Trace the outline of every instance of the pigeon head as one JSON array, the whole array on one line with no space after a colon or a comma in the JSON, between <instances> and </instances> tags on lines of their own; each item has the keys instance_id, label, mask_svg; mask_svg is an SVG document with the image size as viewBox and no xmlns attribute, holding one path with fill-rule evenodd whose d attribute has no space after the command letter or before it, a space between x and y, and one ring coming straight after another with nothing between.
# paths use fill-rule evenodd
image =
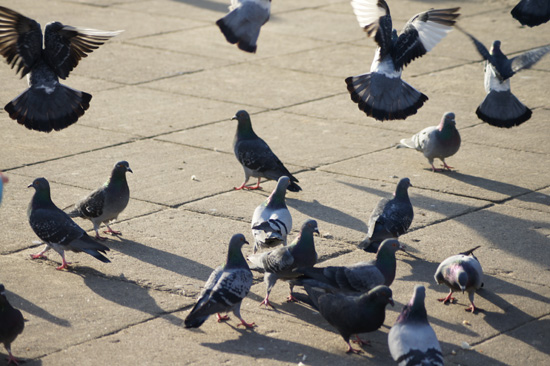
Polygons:
<instances>
[{"instance_id":1,"label":"pigeon head","mask_svg":"<svg viewBox=\"0 0 550 366\"><path fill-rule=\"evenodd\" d=\"M395 198L396 197L403 198L408 198L408 188L412 186L410 182L409 178L402 178L399 182L394 193Z\"/></svg>"},{"instance_id":2,"label":"pigeon head","mask_svg":"<svg viewBox=\"0 0 550 366\"><path fill-rule=\"evenodd\" d=\"M309 219L305 221L301 228L301 234L306 233L313 235L313 233L317 233L318 235L320 234L318 228L318 226L316 220L310 219Z\"/></svg>"},{"instance_id":3,"label":"pigeon head","mask_svg":"<svg viewBox=\"0 0 550 366\"><path fill-rule=\"evenodd\" d=\"M385 306L388 304L394 306L394 302L392 298L392 290L388 287L383 285L379 285L370 290L368 293L369 298L375 303Z\"/></svg>"},{"instance_id":4,"label":"pigeon head","mask_svg":"<svg viewBox=\"0 0 550 366\"><path fill-rule=\"evenodd\" d=\"M427 321L427 313L424 302L425 300L425 287L421 285L416 285L414 289L413 295L410 301L403 309L401 313L398 317L396 321L397 323L401 322L414 321Z\"/></svg>"},{"instance_id":5,"label":"pigeon head","mask_svg":"<svg viewBox=\"0 0 550 366\"><path fill-rule=\"evenodd\" d=\"M256 136L252 128L251 121L250 117L247 111L243 110L239 110L232 119L238 121L237 131L237 135L241 138L251 138Z\"/></svg>"},{"instance_id":6,"label":"pigeon head","mask_svg":"<svg viewBox=\"0 0 550 366\"><path fill-rule=\"evenodd\" d=\"M48 192L48 194L50 190L50 186L48 181L44 178L36 178L31 184L27 186L27 188L31 188L31 187L35 188L36 192Z\"/></svg>"},{"instance_id":7,"label":"pigeon head","mask_svg":"<svg viewBox=\"0 0 550 366\"><path fill-rule=\"evenodd\" d=\"M230 240L229 245L227 260L225 267L226 269L234 267L243 267L244 265L248 266L244 257L241 250L244 244L249 244L244 235L242 234L234 234Z\"/></svg>"},{"instance_id":8,"label":"pigeon head","mask_svg":"<svg viewBox=\"0 0 550 366\"><path fill-rule=\"evenodd\" d=\"M387 254L388 253L393 253L393 257L395 254L398 250L403 250L404 252L404 246L396 239L385 239L381 244L378 249L377 253Z\"/></svg>"},{"instance_id":9,"label":"pigeon head","mask_svg":"<svg viewBox=\"0 0 550 366\"><path fill-rule=\"evenodd\" d=\"M113 168L113 175L115 172L124 174L127 172L133 173L132 169L129 167L129 163L126 161L120 161L116 163Z\"/></svg>"},{"instance_id":10,"label":"pigeon head","mask_svg":"<svg viewBox=\"0 0 550 366\"><path fill-rule=\"evenodd\" d=\"M466 271L461 267L460 268L458 272L457 279L458 285L463 293L466 289L468 284L468 275Z\"/></svg>"},{"instance_id":11,"label":"pigeon head","mask_svg":"<svg viewBox=\"0 0 550 366\"><path fill-rule=\"evenodd\" d=\"M502 43L498 40L495 40L492 45L490 52L493 55L502 55L502 52L500 48L501 44Z\"/></svg>"},{"instance_id":12,"label":"pigeon head","mask_svg":"<svg viewBox=\"0 0 550 366\"><path fill-rule=\"evenodd\" d=\"M376 266L384 276L385 280L386 279L384 284L388 286L394 281L396 272L396 258L395 254L397 250L404 250L399 242L395 239L385 239L381 244L378 249L376 256Z\"/></svg>"},{"instance_id":13,"label":"pigeon head","mask_svg":"<svg viewBox=\"0 0 550 366\"><path fill-rule=\"evenodd\" d=\"M455 115L453 112L446 112L443 116L441 121L438 127L438 130L441 131L445 128L453 127L456 126Z\"/></svg>"},{"instance_id":14,"label":"pigeon head","mask_svg":"<svg viewBox=\"0 0 550 366\"><path fill-rule=\"evenodd\" d=\"M267 201L268 204L279 206L280 205L285 205L285 201L286 191L290 184L290 178L286 176L281 176L277 182L277 186L268 198Z\"/></svg>"}]
</instances>

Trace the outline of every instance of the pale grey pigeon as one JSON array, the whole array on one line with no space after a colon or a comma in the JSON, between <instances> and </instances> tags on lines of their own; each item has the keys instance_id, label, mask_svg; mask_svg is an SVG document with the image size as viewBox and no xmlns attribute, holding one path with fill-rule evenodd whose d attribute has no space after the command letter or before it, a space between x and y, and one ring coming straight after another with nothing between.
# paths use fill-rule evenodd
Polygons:
<instances>
[{"instance_id":1,"label":"pale grey pigeon","mask_svg":"<svg viewBox=\"0 0 550 366\"><path fill-rule=\"evenodd\" d=\"M45 132L62 130L75 122L87 111L92 95L66 86L59 82L59 78L66 79L71 71L77 66L80 60L111 38L121 33L121 31L111 32L63 25L59 22L49 22L45 28L45 36L43 37L40 25L35 21L5 7L0 7L0 54L5 57L12 68L16 67L22 77L28 74L29 88L4 107L10 117L29 129Z\"/></svg>"},{"instance_id":2,"label":"pale grey pigeon","mask_svg":"<svg viewBox=\"0 0 550 366\"><path fill-rule=\"evenodd\" d=\"M530 27L534 27L547 22L550 20L550 0L521 0L511 11L512 16L519 21L522 25L526 25Z\"/></svg>"},{"instance_id":3,"label":"pale grey pigeon","mask_svg":"<svg viewBox=\"0 0 550 366\"><path fill-rule=\"evenodd\" d=\"M205 322L210 315L216 314L218 322L229 319L227 315L223 316L219 313L231 312L241 321L238 325L242 325L247 328L253 327L255 323L248 323L240 316L240 309L242 301L248 294L252 285L253 277L247 262L242 253L242 246L248 243L243 234L235 234L230 240L226 263L217 267L212 273L208 279L195 305L184 321L185 328L198 328Z\"/></svg>"},{"instance_id":4,"label":"pale grey pigeon","mask_svg":"<svg viewBox=\"0 0 550 366\"><path fill-rule=\"evenodd\" d=\"M405 306L392 327L388 335L388 343L391 355L399 366L413 366L418 365L443 366L443 357L438 339L433 329L428 322L427 313L425 306L425 290L424 286L418 285L414 287L414 293L409 303Z\"/></svg>"},{"instance_id":5,"label":"pale grey pigeon","mask_svg":"<svg viewBox=\"0 0 550 366\"><path fill-rule=\"evenodd\" d=\"M0 171L0 204L2 203L3 191L3 185L7 183L9 180L7 176L5 175Z\"/></svg>"},{"instance_id":6,"label":"pale grey pigeon","mask_svg":"<svg viewBox=\"0 0 550 366\"><path fill-rule=\"evenodd\" d=\"M18 366L19 362L13 355L11 349L11 345L15 340L24 330L24 318L20 310L14 308L9 302L6 296L5 288L3 284L0 284L0 341L5 347L8 352L8 365L12 363Z\"/></svg>"},{"instance_id":7,"label":"pale grey pigeon","mask_svg":"<svg viewBox=\"0 0 550 366\"><path fill-rule=\"evenodd\" d=\"M458 15L459 7L447 9L433 9L416 15L409 20L398 37L396 31L393 27L389 8L385 0L352 0L351 3L359 24L367 33L369 37L373 37L378 47L369 73L348 77L345 81L352 100L358 104L359 109L375 119L382 121L387 120L404 119L416 113L419 108L423 106L428 97L402 80L401 75L403 68L416 58L420 57L434 48L452 28Z\"/></svg>"},{"instance_id":8,"label":"pale grey pigeon","mask_svg":"<svg viewBox=\"0 0 550 366\"><path fill-rule=\"evenodd\" d=\"M459 150L461 142L461 137L456 127L455 114L451 112L446 112L443 116L438 126L434 126L428 127L419 132L408 139L402 139L397 147L404 147L414 149L423 153L428 160L434 172L442 169L436 169L433 163L435 158L441 159L444 169L453 169L445 163L445 158L452 156Z\"/></svg>"}]
</instances>

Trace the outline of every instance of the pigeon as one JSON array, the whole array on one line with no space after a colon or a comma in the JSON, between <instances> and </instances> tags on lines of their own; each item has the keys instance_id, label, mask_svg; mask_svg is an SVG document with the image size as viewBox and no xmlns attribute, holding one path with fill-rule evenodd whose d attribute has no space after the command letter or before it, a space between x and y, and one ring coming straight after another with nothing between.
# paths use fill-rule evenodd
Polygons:
<instances>
[{"instance_id":1,"label":"pigeon","mask_svg":"<svg viewBox=\"0 0 550 366\"><path fill-rule=\"evenodd\" d=\"M27 213L30 225L35 233L46 245L44 249L39 253L30 256L34 259L41 258L46 258L43 254L52 248L62 257L62 265L56 268L59 270L67 268L68 264L65 259L65 250L70 250L76 252L84 252L105 263L109 263L111 261L100 253L109 252L109 248L95 241L64 212L55 205L51 199L49 182L44 178L37 178L27 188L33 187L36 190L28 207Z\"/></svg>"},{"instance_id":2,"label":"pigeon","mask_svg":"<svg viewBox=\"0 0 550 366\"><path fill-rule=\"evenodd\" d=\"M467 291L471 305L464 310L474 313L476 309L481 310L474 305L474 292L483 286L483 271L478 259L474 256L473 252L481 246L478 246L465 252L450 257L444 260L438 267L434 276L435 280L439 284L445 283L450 289L449 294L445 297L437 300L446 303L456 299L451 295L456 291Z\"/></svg>"},{"instance_id":3,"label":"pigeon","mask_svg":"<svg viewBox=\"0 0 550 366\"><path fill-rule=\"evenodd\" d=\"M237 131L233 143L234 153L243 167L245 175L245 180L240 187L235 187L236 190L245 189L260 189L260 178L264 177L271 180L277 180L282 176L286 176L290 178L290 184L287 189L293 192L297 192L302 189L295 183L299 182L288 170L265 142L260 138L253 131L249 114L244 110L239 110L232 119L238 121ZM251 176L258 178L258 183L255 187L245 186Z\"/></svg>"},{"instance_id":4,"label":"pigeon","mask_svg":"<svg viewBox=\"0 0 550 366\"><path fill-rule=\"evenodd\" d=\"M392 26L392 20L387 2L383 0L352 0L351 4L360 26L364 29L369 37L373 37L378 47L369 73L349 77L345 79L351 98L366 115L381 121L388 120L405 119L414 114L429 98L401 79L402 70L413 60L427 53L451 31L458 14L459 7L446 9L433 9L416 15L409 20L398 37L397 32Z\"/></svg>"},{"instance_id":5,"label":"pigeon","mask_svg":"<svg viewBox=\"0 0 550 366\"><path fill-rule=\"evenodd\" d=\"M519 21L522 25L526 25L530 27L534 27L547 22L550 20L550 0L521 0L511 11L512 16Z\"/></svg>"},{"instance_id":6,"label":"pigeon","mask_svg":"<svg viewBox=\"0 0 550 366\"><path fill-rule=\"evenodd\" d=\"M8 177L5 175L0 171L0 204L2 203L3 191L3 185L9 181Z\"/></svg>"},{"instance_id":7,"label":"pigeon","mask_svg":"<svg viewBox=\"0 0 550 366\"><path fill-rule=\"evenodd\" d=\"M110 177L103 185L81 200L71 210L67 210L69 217L80 217L90 220L93 224L97 239L103 240L107 239L99 235L99 228L102 222L106 225L107 229L104 233L109 233L113 235L121 235L121 232L112 230L109 225L109 222L117 219L118 215L125 209L129 201L130 194L125 172L133 173L127 161L119 161L114 166Z\"/></svg>"},{"instance_id":8,"label":"pigeon","mask_svg":"<svg viewBox=\"0 0 550 366\"><path fill-rule=\"evenodd\" d=\"M279 178L276 187L269 197L260 205L255 210L252 219L252 233L255 241L254 246L254 253L261 248L271 248L280 244L287 245L287 236L292 228L292 218L285 202L285 196L287 188L290 184L290 180L286 175Z\"/></svg>"},{"instance_id":9,"label":"pigeon","mask_svg":"<svg viewBox=\"0 0 550 366\"><path fill-rule=\"evenodd\" d=\"M44 38L39 23L5 7L0 7L0 54L5 57L10 66L17 69L16 73L21 72L21 77L28 75L29 88L9 103L4 108L11 118L29 129L44 132L59 131L76 122L87 111L92 95L72 88L59 83L59 78L66 79L82 58L122 31L110 32L64 25L59 22L51 22L46 25Z\"/></svg>"},{"instance_id":10,"label":"pigeon","mask_svg":"<svg viewBox=\"0 0 550 366\"><path fill-rule=\"evenodd\" d=\"M326 293L306 284L305 289L309 297L322 316L334 327L337 329L348 346L347 353L361 353L361 350L352 348L350 342L351 335L355 334L356 338L356 343L369 345L371 342L360 339L357 333L363 333L376 331L383 325L385 318L385 310L388 303L394 306L391 288L381 285L376 287L371 290L360 295L348 295L341 293Z\"/></svg>"},{"instance_id":11,"label":"pigeon","mask_svg":"<svg viewBox=\"0 0 550 366\"><path fill-rule=\"evenodd\" d=\"M443 116L439 125L428 127L408 139L402 139L397 147L404 147L414 149L423 153L431 165L433 173L441 169L436 169L433 163L435 158L439 158L443 163L444 169L453 169L445 163L445 158L452 156L459 150L461 142L460 134L456 128L455 114L451 112L446 112Z\"/></svg>"},{"instance_id":12,"label":"pigeon","mask_svg":"<svg viewBox=\"0 0 550 366\"><path fill-rule=\"evenodd\" d=\"M267 288L266 296L260 305L274 307L269 301L269 296L272 289L278 279L291 280L299 276L301 274L293 270L297 268L311 267L316 264L318 257L315 249L313 233L319 234L317 222L312 219L308 219L302 226L299 235L290 245L275 249L271 251L252 255L248 257L251 263L265 271L264 278ZM296 301L292 294L294 284L289 281L290 290L290 294L287 301Z\"/></svg>"},{"instance_id":13,"label":"pigeon","mask_svg":"<svg viewBox=\"0 0 550 366\"><path fill-rule=\"evenodd\" d=\"M403 178L398 183L393 199L385 198L381 199L371 214L368 224L368 232L366 238L360 243L358 247L368 252L376 253L380 244L384 239L391 238L396 238L405 233L411 225L414 215L413 208L408 195L408 189L411 185L409 178Z\"/></svg>"},{"instance_id":14,"label":"pigeon","mask_svg":"<svg viewBox=\"0 0 550 366\"><path fill-rule=\"evenodd\" d=\"M184 321L185 328L198 328L205 322L210 315L216 313L218 322L229 319L228 315L223 316L219 313L232 311L235 316L242 322L237 325L242 325L248 328L254 327L254 323L248 323L241 317L240 312L241 302L248 294L252 285L253 276L247 263L242 253L242 246L248 243L243 234L234 234L230 240L226 263L217 267L211 274L206 283L195 305Z\"/></svg>"},{"instance_id":15,"label":"pigeon","mask_svg":"<svg viewBox=\"0 0 550 366\"><path fill-rule=\"evenodd\" d=\"M12 363L18 365L18 360L13 355L11 351L11 343L14 342L18 335L22 333L24 329L24 318L20 310L14 308L7 300L4 284L0 284L0 343L3 343L8 353L8 365Z\"/></svg>"},{"instance_id":16,"label":"pigeon","mask_svg":"<svg viewBox=\"0 0 550 366\"><path fill-rule=\"evenodd\" d=\"M429 365L434 366L444 366L442 351L439 342L433 329L428 322L427 313L424 303L425 299L425 290L424 286L418 285L414 289L414 293L409 303L405 306L392 327L388 335L388 345L392 356L399 366Z\"/></svg>"},{"instance_id":17,"label":"pigeon","mask_svg":"<svg viewBox=\"0 0 550 366\"><path fill-rule=\"evenodd\" d=\"M510 89L510 78L517 72L531 67L550 51L550 46L545 46L533 49L520 54L510 59L500 50L501 42L498 40L494 40L490 53L483 44L470 34L457 27L471 39L480 55L486 60L484 83L487 94L485 98L476 110L477 117L490 125L498 127L509 128L520 125L531 118L532 111L516 98L512 93Z\"/></svg>"},{"instance_id":18,"label":"pigeon","mask_svg":"<svg viewBox=\"0 0 550 366\"><path fill-rule=\"evenodd\" d=\"M271 0L231 0L230 12L225 16L217 21L216 23L228 42L232 44L237 44L238 48L246 52L255 53L257 48L257 40L259 36L260 28L270 19L270 14Z\"/></svg>"}]
</instances>

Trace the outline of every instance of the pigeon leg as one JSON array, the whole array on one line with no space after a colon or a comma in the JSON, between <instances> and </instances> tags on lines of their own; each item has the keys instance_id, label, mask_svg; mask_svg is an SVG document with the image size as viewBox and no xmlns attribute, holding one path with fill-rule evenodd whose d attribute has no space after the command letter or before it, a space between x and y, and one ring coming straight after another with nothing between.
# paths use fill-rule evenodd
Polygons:
<instances>
[{"instance_id":1,"label":"pigeon leg","mask_svg":"<svg viewBox=\"0 0 550 366\"><path fill-rule=\"evenodd\" d=\"M260 304L260 306L264 305L267 307L265 308L270 307L274 309L276 308L270 303L268 297L269 299L269 294L267 294L263 301Z\"/></svg>"},{"instance_id":2,"label":"pigeon leg","mask_svg":"<svg viewBox=\"0 0 550 366\"><path fill-rule=\"evenodd\" d=\"M443 167L448 170L452 170L454 168L448 165L443 161Z\"/></svg>"},{"instance_id":3,"label":"pigeon leg","mask_svg":"<svg viewBox=\"0 0 550 366\"><path fill-rule=\"evenodd\" d=\"M58 270L60 270L68 268L68 264L70 263L66 262L64 252L62 255L61 253L62 259L62 265L58 267L55 268Z\"/></svg>"},{"instance_id":4,"label":"pigeon leg","mask_svg":"<svg viewBox=\"0 0 550 366\"><path fill-rule=\"evenodd\" d=\"M230 319L228 315L222 315L219 313L216 314L217 320L217 322L220 322L225 321Z\"/></svg>"},{"instance_id":5,"label":"pigeon leg","mask_svg":"<svg viewBox=\"0 0 550 366\"><path fill-rule=\"evenodd\" d=\"M352 348L350 343L348 342L346 342L348 346L348 351L347 349L346 353L353 353L358 354L362 353L362 350L358 349L356 349Z\"/></svg>"},{"instance_id":6,"label":"pigeon leg","mask_svg":"<svg viewBox=\"0 0 550 366\"><path fill-rule=\"evenodd\" d=\"M242 325L246 328L253 328L255 324L254 322L250 323L247 323L244 319L240 318L241 323L238 324L237 327Z\"/></svg>"},{"instance_id":7,"label":"pigeon leg","mask_svg":"<svg viewBox=\"0 0 550 366\"><path fill-rule=\"evenodd\" d=\"M105 237L100 236L98 229L96 229L98 228L94 229L96 233L95 238L99 240L104 241L108 239Z\"/></svg>"},{"instance_id":8,"label":"pigeon leg","mask_svg":"<svg viewBox=\"0 0 550 366\"><path fill-rule=\"evenodd\" d=\"M433 163L431 163L432 171L433 172L439 172L442 170L434 167L436 166L433 165Z\"/></svg>"},{"instance_id":9,"label":"pigeon leg","mask_svg":"<svg viewBox=\"0 0 550 366\"><path fill-rule=\"evenodd\" d=\"M355 334L356 340L352 340L352 342L361 345L365 345L369 346L371 345L370 341L361 339L358 335L359 334Z\"/></svg>"},{"instance_id":10,"label":"pigeon leg","mask_svg":"<svg viewBox=\"0 0 550 366\"><path fill-rule=\"evenodd\" d=\"M40 252L36 254L31 254L31 258L34 259L47 259L47 257L43 254L45 253L52 248L47 244L46 244L45 248Z\"/></svg>"},{"instance_id":11,"label":"pigeon leg","mask_svg":"<svg viewBox=\"0 0 550 366\"><path fill-rule=\"evenodd\" d=\"M121 235L123 234L119 231L112 230L109 225L106 224L106 226L108 230L105 230L104 233L108 233L115 236Z\"/></svg>"},{"instance_id":12,"label":"pigeon leg","mask_svg":"<svg viewBox=\"0 0 550 366\"><path fill-rule=\"evenodd\" d=\"M19 365L19 361L14 357L11 351L11 347L6 347L6 349L8 352L8 363L6 364L10 365L12 362L15 365Z\"/></svg>"},{"instance_id":13,"label":"pigeon leg","mask_svg":"<svg viewBox=\"0 0 550 366\"><path fill-rule=\"evenodd\" d=\"M245 189L252 190L261 189L260 184L260 182L261 178L258 178L258 180L257 185L252 187L253 186L248 186L244 187Z\"/></svg>"},{"instance_id":14,"label":"pigeon leg","mask_svg":"<svg viewBox=\"0 0 550 366\"><path fill-rule=\"evenodd\" d=\"M298 302L299 300L292 295L292 292L287 298L287 302Z\"/></svg>"},{"instance_id":15,"label":"pigeon leg","mask_svg":"<svg viewBox=\"0 0 550 366\"><path fill-rule=\"evenodd\" d=\"M244 182L240 185L242 186L236 187L233 188L236 190L240 190L244 188L245 188L247 181L248 183L249 178L250 177L246 176Z\"/></svg>"},{"instance_id":16,"label":"pigeon leg","mask_svg":"<svg viewBox=\"0 0 550 366\"><path fill-rule=\"evenodd\" d=\"M456 298L452 297L453 291L451 290L449 294L446 297L438 299L438 301L445 303L449 302L450 301L454 301L455 299Z\"/></svg>"}]
</instances>

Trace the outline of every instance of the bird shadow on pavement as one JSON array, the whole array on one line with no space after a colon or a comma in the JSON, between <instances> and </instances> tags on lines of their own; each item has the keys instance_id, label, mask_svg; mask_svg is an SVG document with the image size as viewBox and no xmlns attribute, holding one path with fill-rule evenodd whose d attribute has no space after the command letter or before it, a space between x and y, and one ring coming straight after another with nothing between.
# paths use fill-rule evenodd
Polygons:
<instances>
[{"instance_id":1,"label":"bird shadow on pavement","mask_svg":"<svg viewBox=\"0 0 550 366\"><path fill-rule=\"evenodd\" d=\"M11 304L16 308L34 316L63 327L70 327L71 325L70 321L58 317L52 314L46 310L42 308L20 296L12 292L6 291Z\"/></svg>"}]
</instances>

